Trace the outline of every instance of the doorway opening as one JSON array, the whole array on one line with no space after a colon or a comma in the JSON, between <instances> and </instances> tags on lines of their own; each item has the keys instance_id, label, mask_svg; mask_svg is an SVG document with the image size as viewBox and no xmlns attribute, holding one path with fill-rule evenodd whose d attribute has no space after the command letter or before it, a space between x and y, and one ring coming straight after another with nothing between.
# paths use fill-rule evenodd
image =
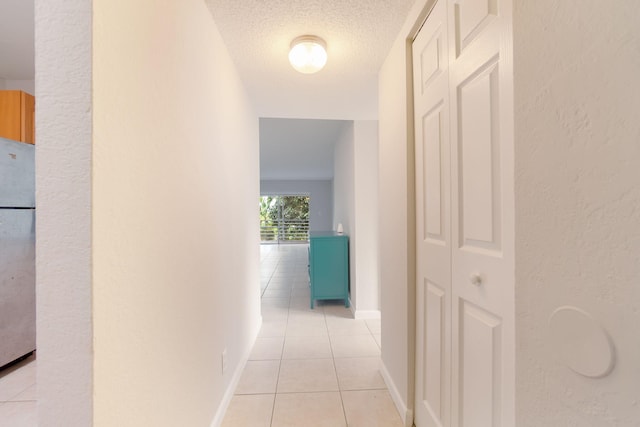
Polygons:
<instances>
[{"instance_id":1,"label":"doorway opening","mask_svg":"<svg viewBox=\"0 0 640 427\"><path fill-rule=\"evenodd\" d=\"M272 243L276 244L285 243L304 243L308 242L309 236L309 203L310 197L307 193L306 195L266 195L260 197L260 225L261 243Z\"/></svg>"}]
</instances>

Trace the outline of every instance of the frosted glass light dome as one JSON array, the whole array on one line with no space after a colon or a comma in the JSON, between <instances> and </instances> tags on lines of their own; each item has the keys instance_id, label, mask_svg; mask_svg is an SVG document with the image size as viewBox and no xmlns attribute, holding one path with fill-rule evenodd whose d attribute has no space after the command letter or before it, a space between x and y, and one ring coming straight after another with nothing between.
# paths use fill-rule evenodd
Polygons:
<instances>
[{"instance_id":1,"label":"frosted glass light dome","mask_svg":"<svg viewBox=\"0 0 640 427\"><path fill-rule=\"evenodd\" d=\"M302 73L311 74L320 71L325 65L327 61L326 43L320 38L316 36L305 35L298 37L291 42L291 49L289 53L289 60L294 69Z\"/></svg>"}]
</instances>

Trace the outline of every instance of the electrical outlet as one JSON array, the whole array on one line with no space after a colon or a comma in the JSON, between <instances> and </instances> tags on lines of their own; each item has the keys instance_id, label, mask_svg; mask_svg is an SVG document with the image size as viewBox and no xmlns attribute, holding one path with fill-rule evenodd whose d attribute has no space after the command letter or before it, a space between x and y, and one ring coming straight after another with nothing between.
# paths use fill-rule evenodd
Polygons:
<instances>
[{"instance_id":1,"label":"electrical outlet","mask_svg":"<svg viewBox=\"0 0 640 427\"><path fill-rule=\"evenodd\" d=\"M221 354L221 368L223 376L226 372L227 368L227 349L225 348Z\"/></svg>"}]
</instances>

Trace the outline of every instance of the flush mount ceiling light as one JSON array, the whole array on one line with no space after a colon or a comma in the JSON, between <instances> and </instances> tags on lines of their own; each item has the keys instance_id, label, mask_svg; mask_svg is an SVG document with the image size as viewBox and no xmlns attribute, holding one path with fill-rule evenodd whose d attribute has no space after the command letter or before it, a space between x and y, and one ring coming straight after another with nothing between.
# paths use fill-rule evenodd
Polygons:
<instances>
[{"instance_id":1,"label":"flush mount ceiling light","mask_svg":"<svg viewBox=\"0 0 640 427\"><path fill-rule=\"evenodd\" d=\"M289 60L294 69L302 73L311 74L320 71L325 65L327 60L326 43L320 37L309 35L304 35L296 38L292 41L289 56Z\"/></svg>"}]
</instances>

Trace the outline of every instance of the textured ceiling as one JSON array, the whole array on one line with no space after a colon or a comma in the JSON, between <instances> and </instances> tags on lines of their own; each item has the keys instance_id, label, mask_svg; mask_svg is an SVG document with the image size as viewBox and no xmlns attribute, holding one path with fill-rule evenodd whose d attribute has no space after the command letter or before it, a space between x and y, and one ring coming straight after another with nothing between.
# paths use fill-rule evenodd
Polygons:
<instances>
[{"instance_id":1,"label":"textured ceiling","mask_svg":"<svg viewBox=\"0 0 640 427\"><path fill-rule=\"evenodd\" d=\"M377 80L379 70L409 11L415 0L205 0L219 29L260 117L260 159L262 179L331 179L333 175L333 151L336 140L346 123L339 120L378 119ZM327 45L328 61L324 69L315 74L306 75L296 72L287 61L290 44L295 37L305 34L316 35L324 39ZM289 119L333 119L329 120L293 120Z\"/></svg>"},{"instance_id":2,"label":"textured ceiling","mask_svg":"<svg viewBox=\"0 0 640 427\"><path fill-rule=\"evenodd\" d=\"M34 80L34 0L0 0L0 79L15 80Z\"/></svg>"},{"instance_id":3,"label":"textured ceiling","mask_svg":"<svg viewBox=\"0 0 640 427\"><path fill-rule=\"evenodd\" d=\"M210 10L260 116L268 117L341 119L377 119L377 76L379 69L402 25L414 0L205 0ZM288 64L288 53L291 41L303 33L321 36L327 42L328 62L326 67L317 74L304 75L297 72Z\"/></svg>"}]
</instances>

